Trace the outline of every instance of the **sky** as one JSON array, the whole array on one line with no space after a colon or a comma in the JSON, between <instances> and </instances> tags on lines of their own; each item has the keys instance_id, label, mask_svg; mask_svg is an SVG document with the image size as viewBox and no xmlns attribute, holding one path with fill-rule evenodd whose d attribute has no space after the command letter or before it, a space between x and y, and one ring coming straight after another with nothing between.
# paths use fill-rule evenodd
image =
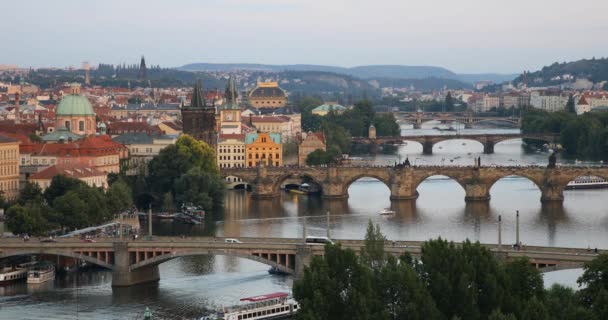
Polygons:
<instances>
[{"instance_id":1,"label":"sky","mask_svg":"<svg viewBox=\"0 0 608 320\"><path fill-rule=\"evenodd\" d=\"M83 61L110 63L138 63L141 55L145 55L148 64L174 67L196 62L223 63L313 64L344 66L391 64L440 66L459 73L520 73L524 70L535 70L552 63L608 56L608 18L608 0L366 0L153 0L19 0L2 3L0 64L16 64L22 67L55 67L80 66Z\"/></svg>"}]
</instances>

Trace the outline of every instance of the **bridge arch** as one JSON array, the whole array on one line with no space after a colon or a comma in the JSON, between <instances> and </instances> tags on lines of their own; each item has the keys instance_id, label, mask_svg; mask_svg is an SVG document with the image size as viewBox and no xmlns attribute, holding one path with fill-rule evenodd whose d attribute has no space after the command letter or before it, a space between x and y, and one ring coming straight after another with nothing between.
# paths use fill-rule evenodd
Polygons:
<instances>
[{"instance_id":1,"label":"bridge arch","mask_svg":"<svg viewBox=\"0 0 608 320\"><path fill-rule=\"evenodd\" d=\"M518 119L500 118L496 118L494 119L473 119L473 124L481 123L486 122L499 122L508 123L514 125L515 127L519 125L519 121Z\"/></svg>"},{"instance_id":2,"label":"bridge arch","mask_svg":"<svg viewBox=\"0 0 608 320\"><path fill-rule=\"evenodd\" d=\"M389 178L373 173L361 173L349 177L346 179L343 185L343 190L344 194L347 194L350 187L353 183L363 178L370 178L378 180L386 186L390 193L391 186L391 182L390 184Z\"/></svg>"},{"instance_id":3,"label":"bridge arch","mask_svg":"<svg viewBox=\"0 0 608 320\"><path fill-rule=\"evenodd\" d=\"M306 173L302 173L288 172L281 175L274 181L272 188L273 192L279 193L281 185L288 179L301 179L305 182L314 183L320 188L322 188L322 184L316 176L315 178L312 174Z\"/></svg>"},{"instance_id":4,"label":"bridge arch","mask_svg":"<svg viewBox=\"0 0 608 320\"><path fill-rule=\"evenodd\" d=\"M421 184L426 181L433 177L444 177L453 182L456 182L462 189L466 194L466 185L464 181L459 177L454 175L448 174L441 172L428 172L418 177L414 180L413 188L418 194L418 190Z\"/></svg>"},{"instance_id":5,"label":"bridge arch","mask_svg":"<svg viewBox=\"0 0 608 320\"><path fill-rule=\"evenodd\" d=\"M114 269L112 262L113 258L113 255L111 260L108 256L109 263L96 258L92 256L90 256L76 252L60 250L17 250L15 251L10 251L0 252L0 259L16 256L48 255L61 256L85 261L93 264L110 270ZM107 254L113 254L113 252L109 251L103 251Z\"/></svg>"},{"instance_id":6,"label":"bridge arch","mask_svg":"<svg viewBox=\"0 0 608 320\"><path fill-rule=\"evenodd\" d=\"M143 260L130 266L130 271L134 271L145 267L156 266L160 264L180 257L184 257L206 255L220 255L236 257L255 261L275 268L281 271L290 274L295 274L295 254L294 258L290 258L294 261L286 262L286 265L261 257L263 255L250 254L241 252L234 250L215 250L201 249L199 250L178 251L160 255L155 257ZM289 254L286 254L286 259L290 259ZM290 267L286 266L291 263L294 263Z\"/></svg>"}]
</instances>

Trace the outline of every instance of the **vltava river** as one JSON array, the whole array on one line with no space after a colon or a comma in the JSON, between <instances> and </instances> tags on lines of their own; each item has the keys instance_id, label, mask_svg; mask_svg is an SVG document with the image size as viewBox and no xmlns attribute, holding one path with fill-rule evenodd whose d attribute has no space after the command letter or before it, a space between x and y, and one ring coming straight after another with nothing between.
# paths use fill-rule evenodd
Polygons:
<instances>
[{"instance_id":1,"label":"vltava river","mask_svg":"<svg viewBox=\"0 0 608 320\"><path fill-rule=\"evenodd\" d=\"M363 238L368 220L379 224L388 239L423 240L440 236L455 241L467 239L484 242L497 242L497 215L503 216L503 243L515 242L515 211L520 211L521 239L525 244L550 246L607 248L608 213L605 205L608 200L608 190L566 191L564 205L545 206L540 203L540 192L531 181L521 178L506 178L497 182L491 190L492 199L487 204L467 204L464 200L464 189L454 181L440 177L431 177L419 186L420 197L415 201L390 202L388 187L376 180L364 178L350 185L348 201L326 201L313 197L285 194L279 199L267 201L253 201L245 191L230 191L227 195L224 219L214 224L193 228L163 222L154 226L155 234L179 234L231 236L300 237L305 223L309 234L326 235L326 211L331 213L330 225L332 238ZM242 297L277 291L290 291L292 278L268 275L266 266L249 260L219 256L201 256L177 259L160 265L161 280L158 284L128 289L111 290L111 273L103 271L70 274L57 278L55 282L39 288L21 284L0 288L0 319L141 319L145 307L150 307L154 312L155 319L193 319L201 315L204 309L233 303ZM497 144L493 155L482 155L482 145L472 141L451 140L435 145L433 156L422 156L422 146L414 143L399 147L394 154L364 157L374 164L391 164L408 156L413 164L471 165L474 157L482 156L482 164L512 165L543 164L547 162L548 153L525 153L517 139ZM578 272L569 271L560 276L550 275L552 281L572 283ZM394 217L380 217L377 212L389 206L398 212ZM478 132L518 132L511 130L481 130ZM428 128L405 133L437 132ZM460 133L473 133L477 130L464 130Z\"/></svg>"}]
</instances>

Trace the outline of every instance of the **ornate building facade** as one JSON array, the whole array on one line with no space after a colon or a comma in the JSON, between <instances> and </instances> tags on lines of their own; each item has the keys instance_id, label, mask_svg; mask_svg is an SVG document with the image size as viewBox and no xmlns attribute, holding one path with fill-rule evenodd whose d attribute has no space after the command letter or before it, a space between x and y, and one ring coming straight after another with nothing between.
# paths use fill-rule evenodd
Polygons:
<instances>
[{"instance_id":1,"label":"ornate building facade","mask_svg":"<svg viewBox=\"0 0 608 320\"><path fill-rule=\"evenodd\" d=\"M203 98L200 79L195 85L193 92L190 106L184 106L181 110L183 126L183 133L190 135L196 139L203 141L213 148L217 145L216 121L215 114L215 108L207 106L206 102Z\"/></svg>"},{"instance_id":2,"label":"ornate building facade","mask_svg":"<svg viewBox=\"0 0 608 320\"><path fill-rule=\"evenodd\" d=\"M287 95L284 90L279 87L277 82L258 82L257 86L249 92L248 97L250 104L254 107L262 109L272 109L281 108L286 106L288 101Z\"/></svg>"},{"instance_id":3,"label":"ornate building facade","mask_svg":"<svg viewBox=\"0 0 608 320\"><path fill-rule=\"evenodd\" d=\"M228 83L225 91L225 95L224 102L221 107L220 112L220 134L242 134L241 121L241 111L237 101L238 97L238 92L233 77L231 76L228 81Z\"/></svg>"},{"instance_id":4,"label":"ornate building facade","mask_svg":"<svg viewBox=\"0 0 608 320\"><path fill-rule=\"evenodd\" d=\"M0 191L4 199L11 201L16 199L19 193L19 159L20 155L19 148L19 141L15 139L6 136L0 135Z\"/></svg>"},{"instance_id":5,"label":"ornate building facade","mask_svg":"<svg viewBox=\"0 0 608 320\"><path fill-rule=\"evenodd\" d=\"M88 99L88 98L80 94L80 84L71 84L71 94L64 97L58 105L56 111L56 119L55 130L64 127L74 134L86 136L95 134L97 129L96 116L91 104Z\"/></svg>"}]
</instances>

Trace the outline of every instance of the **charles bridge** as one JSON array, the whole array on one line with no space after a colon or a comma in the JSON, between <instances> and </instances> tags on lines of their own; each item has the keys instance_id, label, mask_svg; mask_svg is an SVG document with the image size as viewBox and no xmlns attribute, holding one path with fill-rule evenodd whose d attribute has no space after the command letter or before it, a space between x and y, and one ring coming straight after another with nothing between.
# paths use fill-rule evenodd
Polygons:
<instances>
[{"instance_id":1,"label":"charles bridge","mask_svg":"<svg viewBox=\"0 0 608 320\"><path fill-rule=\"evenodd\" d=\"M463 123L466 128L472 128L475 123L486 122L490 121L495 122L505 122L521 128L521 117L506 117L478 116L471 112L392 112L396 118L402 122L408 122L413 124L414 129L421 129L423 123L431 121L438 121L443 123L458 122Z\"/></svg>"},{"instance_id":2,"label":"charles bridge","mask_svg":"<svg viewBox=\"0 0 608 320\"><path fill-rule=\"evenodd\" d=\"M360 144L372 144L376 145L387 144L401 144L405 142L415 142L420 143L423 147L423 154L432 154L433 146L440 142L450 140L470 140L479 142L483 145L484 153L489 154L494 153L494 146L500 142L513 139L524 139L537 140L552 143L557 142L560 136L551 134L533 134L511 133L503 134L449 134L427 135L408 135L389 137L353 137L352 142Z\"/></svg>"},{"instance_id":3,"label":"charles bridge","mask_svg":"<svg viewBox=\"0 0 608 320\"><path fill-rule=\"evenodd\" d=\"M111 238L100 238L95 242L82 242L75 238L61 239L56 242L39 242L32 240L25 242L18 238L5 238L0 241L0 259L15 256L32 255L53 256L81 260L107 269L112 270L112 286L128 286L160 280L158 264L180 257L204 255L220 255L233 256L253 260L276 268L286 273L300 277L305 266L309 265L314 256L323 256L324 246L317 244L305 244L302 238L239 238L241 243L227 243L224 238L207 237L191 238L153 237L147 240L138 240L134 241ZM505 260L527 257L532 264L543 271L550 271L583 267L584 263L590 261L604 251L592 252L588 249L525 246L518 249L508 246L485 244L498 258ZM422 242L414 241L385 241L385 252L397 256L408 253L414 256L420 256ZM349 248L359 253L364 245L364 240L334 240L344 248Z\"/></svg>"},{"instance_id":4,"label":"charles bridge","mask_svg":"<svg viewBox=\"0 0 608 320\"><path fill-rule=\"evenodd\" d=\"M252 186L253 197L261 199L278 197L280 193L280 188L284 181L298 179L304 182L317 184L321 189L322 197L330 199L343 199L348 198L348 187L357 180L365 177L378 179L389 188L391 200L412 200L418 197L417 188L423 181L432 176L446 176L456 181L465 190L465 201L490 201L490 190L495 183L502 178L513 176L523 177L532 181L541 192L541 202L560 202L564 200L563 192L568 183L581 176L597 176L605 179L608 178L608 167L600 166L595 167L579 166L559 166L552 168L536 166L512 166L508 167L486 166L350 166L306 167L287 166L283 167L259 166L255 168L225 168L220 170L223 177L238 177L244 182Z\"/></svg>"}]
</instances>

